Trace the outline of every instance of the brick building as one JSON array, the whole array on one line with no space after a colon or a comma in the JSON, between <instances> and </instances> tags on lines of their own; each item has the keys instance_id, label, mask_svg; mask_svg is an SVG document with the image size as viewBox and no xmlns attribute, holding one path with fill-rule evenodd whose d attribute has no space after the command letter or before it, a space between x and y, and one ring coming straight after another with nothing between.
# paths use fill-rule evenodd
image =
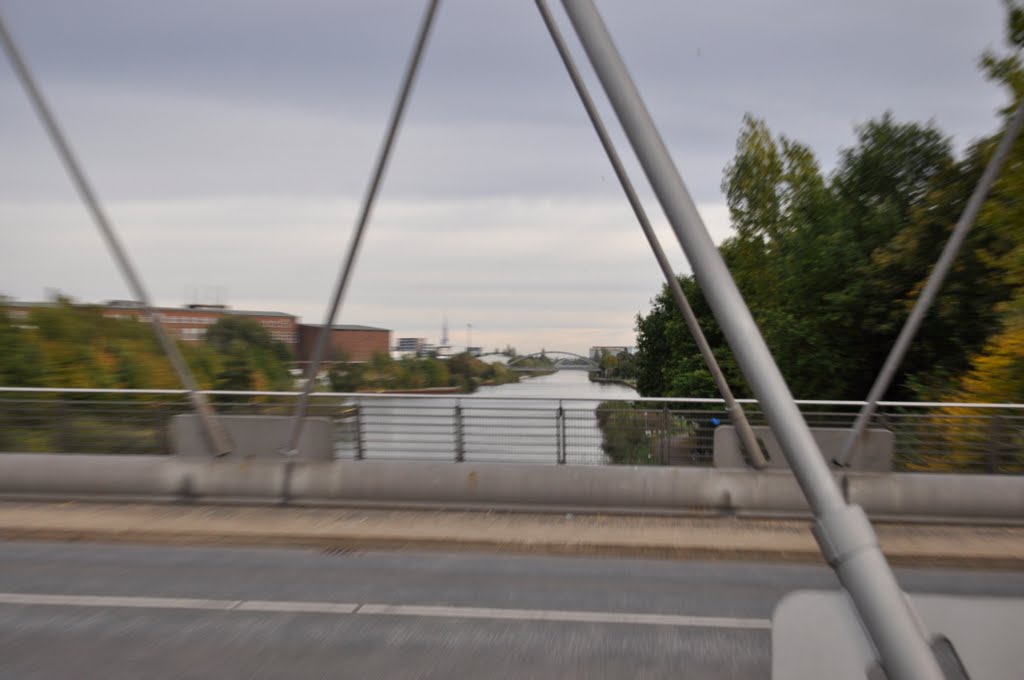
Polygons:
<instances>
[{"instance_id":1,"label":"brick building","mask_svg":"<svg viewBox=\"0 0 1024 680\"><path fill-rule=\"evenodd\" d=\"M389 354L391 343L391 330L361 325L336 325L331 328L331 334L325 361L337 361L344 360L356 362L369 361L375 353ZM323 325L298 324L298 343L296 352L299 362L309 362L315 350L316 343L323 329Z\"/></svg>"},{"instance_id":2,"label":"brick building","mask_svg":"<svg viewBox=\"0 0 1024 680\"><path fill-rule=\"evenodd\" d=\"M199 342L204 337L209 326L226 317L243 317L253 319L266 329L274 339L284 343L293 352L300 363L310 361L321 325L298 324L296 316L280 312L266 311L236 310L223 305L190 304L183 307L158 307L153 310L159 314L166 329L173 335L186 342ZM389 353L391 345L391 330L359 325L334 325L326 361L346 360L360 362L367 361L377 352ZM114 300L101 305L82 305L98 307L105 317L147 321L138 302ZM24 302L5 300L3 304L14 321L24 321L34 308L57 306L57 302Z\"/></svg>"}]
</instances>

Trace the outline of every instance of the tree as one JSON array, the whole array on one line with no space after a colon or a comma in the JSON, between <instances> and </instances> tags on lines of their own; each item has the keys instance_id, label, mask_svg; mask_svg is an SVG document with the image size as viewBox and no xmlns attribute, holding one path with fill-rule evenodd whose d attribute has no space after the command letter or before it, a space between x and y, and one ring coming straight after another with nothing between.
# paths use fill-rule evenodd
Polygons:
<instances>
[{"instance_id":1,"label":"tree","mask_svg":"<svg viewBox=\"0 0 1024 680\"><path fill-rule=\"evenodd\" d=\"M291 357L290 352L284 344L275 340L265 328L253 319L242 317L229 316L220 319L209 328L204 338L204 344L222 357L219 369L215 369L214 383L217 389L230 390L276 390L289 389L293 381L288 370L288 362ZM192 353L193 363L199 363L203 358Z\"/></svg>"},{"instance_id":2,"label":"tree","mask_svg":"<svg viewBox=\"0 0 1024 680\"><path fill-rule=\"evenodd\" d=\"M638 315L636 320L637 352L634 360L638 392L645 396L713 397L720 396L702 357L668 288L664 286L658 296L652 300L652 310L646 315ZM724 337L695 281L690 277L680 278L680 283L721 366L735 392L742 395L746 393L746 388L737 365L726 347Z\"/></svg>"},{"instance_id":3,"label":"tree","mask_svg":"<svg viewBox=\"0 0 1024 680\"><path fill-rule=\"evenodd\" d=\"M442 361L435 358L428 358L423 360L424 373L426 377L426 382L428 387L440 387L448 385L450 381L450 375L448 366Z\"/></svg>"},{"instance_id":4,"label":"tree","mask_svg":"<svg viewBox=\"0 0 1024 680\"><path fill-rule=\"evenodd\" d=\"M1024 401L1024 267L1024 236L1020 227L1024 219L1024 142L1019 137L979 217L978 227L990 236L979 256L983 263L994 268L1007 292L1005 300L995 306L998 313L996 329L983 347L972 356L970 369L963 377L954 393L955 397L972 401L1015 402ZM1011 105L1003 111L1004 118L1008 117L1024 93L1024 69L1019 50L1024 44L1024 4L1011 0L1006 0L1007 13L1006 42L1011 52L1002 56L991 50L982 54L981 65L988 78L1004 86L1010 96ZM996 136L975 146L974 153L978 158L978 165L990 156L996 141Z\"/></svg>"},{"instance_id":5,"label":"tree","mask_svg":"<svg viewBox=\"0 0 1024 680\"><path fill-rule=\"evenodd\" d=\"M1024 305L1021 300L1017 300L1004 323L1002 330L974 357L971 368L962 378L960 391L955 395L956 399L973 402L1006 403L1024 403Z\"/></svg>"},{"instance_id":6,"label":"tree","mask_svg":"<svg viewBox=\"0 0 1024 680\"><path fill-rule=\"evenodd\" d=\"M157 340L151 324L134 319L113 318L105 315L101 307L75 304L69 297L59 297L50 304L34 308L23 322L14 325L5 308L0 307L0 380L9 385L128 389L173 389L182 387L180 381ZM238 390L290 389L292 382L287 363L289 353L286 347L272 339L267 331L250 319L228 318L211 326L208 341L203 343L178 343L199 387Z\"/></svg>"},{"instance_id":7,"label":"tree","mask_svg":"<svg viewBox=\"0 0 1024 680\"><path fill-rule=\"evenodd\" d=\"M777 145L764 121L749 114L744 115L735 158L726 168L722 188L727 198L733 225L737 232L739 240L763 243L766 239L777 238L783 229L783 206L779 188L784 172L784 164Z\"/></svg>"},{"instance_id":8,"label":"tree","mask_svg":"<svg viewBox=\"0 0 1024 680\"><path fill-rule=\"evenodd\" d=\"M857 143L841 152L838 166L826 182L810 149L795 140L773 136L764 122L749 115L744 118L735 159L726 167L723 187L737 231L719 248L785 378L796 396L839 399L864 398L885 358L981 170L984 147L977 147L961 163L954 160L948 139L933 124L897 123L889 113L856 128ZM914 357L901 368L888 397L910 397L920 386L963 371L990 333L1007 292L995 263L1008 248L998 230L978 225L969 250L940 297L936 312L914 344ZM636 363L639 391L648 396L714 396L714 385L667 289L663 289L647 315L637 316L638 352ZM736 394L747 392L720 331L691 277L681 282Z\"/></svg>"},{"instance_id":9,"label":"tree","mask_svg":"<svg viewBox=\"0 0 1024 680\"><path fill-rule=\"evenodd\" d=\"M273 339L269 331L256 321L249 318L238 316L227 316L220 319L210 327L204 337L204 342L223 354L230 354L237 349L235 342L239 342L247 349L264 351L283 361L290 359L290 353L286 345Z\"/></svg>"},{"instance_id":10,"label":"tree","mask_svg":"<svg viewBox=\"0 0 1024 680\"><path fill-rule=\"evenodd\" d=\"M43 357L38 345L31 340L29 333L15 325L11 320L5 307L0 303L0 384L8 386L41 386L44 382Z\"/></svg>"},{"instance_id":11,"label":"tree","mask_svg":"<svg viewBox=\"0 0 1024 680\"><path fill-rule=\"evenodd\" d=\"M611 377L617 368L619 363L617 356L606 349L602 349L600 355L598 362L603 374L607 377Z\"/></svg>"},{"instance_id":12,"label":"tree","mask_svg":"<svg viewBox=\"0 0 1024 680\"><path fill-rule=\"evenodd\" d=\"M338 362L331 366L328 374L332 391L337 392L354 392L364 385L365 379L365 365L345 362Z\"/></svg>"},{"instance_id":13,"label":"tree","mask_svg":"<svg viewBox=\"0 0 1024 680\"><path fill-rule=\"evenodd\" d=\"M249 358L245 342L236 339L226 350L227 357L222 368L216 375L214 388L218 390L229 390L246 391L254 389L254 381L255 371Z\"/></svg>"}]
</instances>

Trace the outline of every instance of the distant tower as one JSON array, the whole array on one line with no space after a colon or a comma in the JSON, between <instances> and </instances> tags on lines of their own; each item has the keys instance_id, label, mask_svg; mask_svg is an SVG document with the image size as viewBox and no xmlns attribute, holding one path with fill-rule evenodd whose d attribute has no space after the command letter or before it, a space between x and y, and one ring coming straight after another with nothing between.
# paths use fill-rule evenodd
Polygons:
<instances>
[{"instance_id":1,"label":"distant tower","mask_svg":"<svg viewBox=\"0 0 1024 680\"><path fill-rule=\"evenodd\" d=\"M445 316L443 319L442 333L441 340L439 346L442 347L448 347L449 343L447 317Z\"/></svg>"}]
</instances>

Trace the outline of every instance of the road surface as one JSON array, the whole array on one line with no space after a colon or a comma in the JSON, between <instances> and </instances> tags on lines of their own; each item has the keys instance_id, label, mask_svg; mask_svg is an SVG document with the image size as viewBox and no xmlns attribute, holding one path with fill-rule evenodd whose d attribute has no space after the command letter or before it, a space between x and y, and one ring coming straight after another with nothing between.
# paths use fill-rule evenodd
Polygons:
<instances>
[{"instance_id":1,"label":"road surface","mask_svg":"<svg viewBox=\"0 0 1024 680\"><path fill-rule=\"evenodd\" d=\"M801 588L837 588L829 569L809 565L447 553L323 552L313 550L0 542L0 678L224 678L766 678L770 671L770 615L783 594ZM904 588L914 592L1024 597L1024 572L905 569L898 572Z\"/></svg>"}]
</instances>

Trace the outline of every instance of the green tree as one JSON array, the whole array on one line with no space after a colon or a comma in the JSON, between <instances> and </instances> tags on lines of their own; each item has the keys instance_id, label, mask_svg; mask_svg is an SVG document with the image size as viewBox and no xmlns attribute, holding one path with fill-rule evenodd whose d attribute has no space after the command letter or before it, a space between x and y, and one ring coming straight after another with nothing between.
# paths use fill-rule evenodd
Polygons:
<instances>
[{"instance_id":1,"label":"green tree","mask_svg":"<svg viewBox=\"0 0 1024 680\"><path fill-rule=\"evenodd\" d=\"M329 373L329 379L332 391L339 392L355 392L365 385L365 365L346 362L338 362L331 366Z\"/></svg>"},{"instance_id":2,"label":"green tree","mask_svg":"<svg viewBox=\"0 0 1024 680\"><path fill-rule=\"evenodd\" d=\"M782 200L780 188L784 173L784 164L778 147L764 121L746 113L737 144L737 153L734 159L726 168L722 187L728 202L733 225L740 240L757 242L763 245L768 239L777 238L784 229Z\"/></svg>"},{"instance_id":3,"label":"green tree","mask_svg":"<svg viewBox=\"0 0 1024 680\"><path fill-rule=\"evenodd\" d=\"M253 390L256 386L254 378L256 373L250 360L246 345L242 340L235 340L232 345L225 347L227 356L222 368L216 375L214 388L218 390L233 390L244 391Z\"/></svg>"},{"instance_id":4,"label":"green tree","mask_svg":"<svg viewBox=\"0 0 1024 680\"><path fill-rule=\"evenodd\" d=\"M648 396L715 397L719 395L702 357L668 288L664 286L659 294L651 302L652 308L647 315L638 315L636 320L637 342L637 353L634 359L638 393ZM680 278L680 283L721 366L735 393L744 394L746 389L738 368L726 346L724 337L695 281L690 277Z\"/></svg>"},{"instance_id":5,"label":"green tree","mask_svg":"<svg viewBox=\"0 0 1024 680\"><path fill-rule=\"evenodd\" d=\"M44 384L43 357L37 344L33 342L30 332L20 328L12 322L5 307L0 303L0 384L8 386L40 386Z\"/></svg>"},{"instance_id":6,"label":"green tree","mask_svg":"<svg viewBox=\"0 0 1024 680\"><path fill-rule=\"evenodd\" d=\"M427 387L442 387L448 385L450 381L450 376L449 367L442 361L435 358L427 358L422 360L426 379Z\"/></svg>"},{"instance_id":7,"label":"green tree","mask_svg":"<svg viewBox=\"0 0 1024 680\"><path fill-rule=\"evenodd\" d=\"M230 354L238 348L233 344L240 341L246 349L263 351L283 361L290 360L290 351L284 343L274 340L269 331L253 319L241 316L227 316L220 319L210 327L204 337L204 342L223 354Z\"/></svg>"},{"instance_id":8,"label":"green tree","mask_svg":"<svg viewBox=\"0 0 1024 680\"><path fill-rule=\"evenodd\" d=\"M236 316L226 316L210 326L204 338L204 345L221 356L220 363L199 352L192 352L190 357L192 365L205 365L212 369L221 364L215 373L214 382L217 389L232 390L281 390L290 388L293 381L287 367L291 356L288 347L273 338L265 328L253 319Z\"/></svg>"},{"instance_id":9,"label":"green tree","mask_svg":"<svg viewBox=\"0 0 1024 680\"><path fill-rule=\"evenodd\" d=\"M597 362L605 375L610 377L615 371L618 365L618 361L617 356L606 349L602 349Z\"/></svg>"},{"instance_id":10,"label":"green tree","mask_svg":"<svg viewBox=\"0 0 1024 680\"><path fill-rule=\"evenodd\" d=\"M0 307L0 379L4 384L91 388L167 389L181 388L181 384L156 338L151 324L143 321L111 317L100 307L76 304L68 297L59 297L50 304L36 307L18 325L12 322L6 309ZM211 326L208 342L179 344L200 388L241 389L289 389L292 383L287 364L289 353L286 347L274 341L266 330L250 319L229 318Z\"/></svg>"},{"instance_id":11,"label":"green tree","mask_svg":"<svg viewBox=\"0 0 1024 680\"><path fill-rule=\"evenodd\" d=\"M971 357L970 370L962 377L953 397L972 401L1013 402L1024 401L1024 377L1021 372L1024 364L1024 240L1021 225L1024 221L1024 143L1019 137L981 213L976 230L990 236L978 250L978 259L995 271L1006 292L1005 301L998 302L995 329L984 346ZM1010 105L1003 110L1004 120L1014 110L1024 93L1024 63L1019 52L1024 45L1024 3L1007 0L1006 44L1010 51L1004 56L990 49L982 55L981 65L988 78L1005 87L1010 98ZM974 151L978 168L989 158L999 135L975 145Z\"/></svg>"},{"instance_id":12,"label":"green tree","mask_svg":"<svg viewBox=\"0 0 1024 680\"><path fill-rule=\"evenodd\" d=\"M877 373L977 177L984 154L975 150L960 164L954 160L948 139L932 124L901 123L888 114L857 127L857 144L841 152L838 166L826 182L807 147L784 137L774 138L762 120L745 116L734 161L727 166L723 185L737 231L720 249L787 381L795 395L822 398L863 398ZM1008 296L994 263L1007 247L995 229L981 227L972 236L972 254L963 259L939 301L938 310L915 344L915 357L901 371L889 396L912 396L912 389L937 377L962 371L992 329L998 304ZM667 290L663 289L648 314L637 316L638 350L636 365L639 390L645 395L712 396L715 392L707 370ZM722 334L691 278L682 279L685 290L736 394L744 395L747 390L727 352ZM959 304L953 296L966 289L975 291Z\"/></svg>"},{"instance_id":13,"label":"green tree","mask_svg":"<svg viewBox=\"0 0 1024 680\"><path fill-rule=\"evenodd\" d=\"M635 380L636 374L635 358L629 351L623 351L616 354L617 365L616 365L613 377L624 380Z\"/></svg>"}]
</instances>

